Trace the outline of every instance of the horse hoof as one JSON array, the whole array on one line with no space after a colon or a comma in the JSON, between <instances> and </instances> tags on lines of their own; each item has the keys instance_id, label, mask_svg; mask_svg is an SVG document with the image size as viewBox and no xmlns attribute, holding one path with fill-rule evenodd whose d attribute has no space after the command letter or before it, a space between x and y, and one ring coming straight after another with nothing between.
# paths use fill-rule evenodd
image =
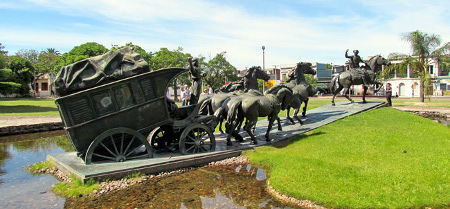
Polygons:
<instances>
[{"instance_id":1,"label":"horse hoof","mask_svg":"<svg viewBox=\"0 0 450 209\"><path fill-rule=\"evenodd\" d=\"M306 117L306 113L302 113L302 117Z\"/></svg>"},{"instance_id":2,"label":"horse hoof","mask_svg":"<svg viewBox=\"0 0 450 209\"><path fill-rule=\"evenodd\" d=\"M227 146L232 146L232 142L231 141L227 141Z\"/></svg>"},{"instance_id":3,"label":"horse hoof","mask_svg":"<svg viewBox=\"0 0 450 209\"><path fill-rule=\"evenodd\" d=\"M251 142L253 143L252 144L256 145L257 144L259 143L255 140Z\"/></svg>"},{"instance_id":4,"label":"horse hoof","mask_svg":"<svg viewBox=\"0 0 450 209\"><path fill-rule=\"evenodd\" d=\"M272 142L274 140L272 139L266 139L266 142Z\"/></svg>"},{"instance_id":5,"label":"horse hoof","mask_svg":"<svg viewBox=\"0 0 450 209\"><path fill-rule=\"evenodd\" d=\"M354 101L349 101L352 103L354 103Z\"/></svg>"},{"instance_id":6,"label":"horse hoof","mask_svg":"<svg viewBox=\"0 0 450 209\"><path fill-rule=\"evenodd\" d=\"M363 101L363 103L367 103L367 101Z\"/></svg>"},{"instance_id":7,"label":"horse hoof","mask_svg":"<svg viewBox=\"0 0 450 209\"><path fill-rule=\"evenodd\" d=\"M332 106L335 106L335 103L332 103Z\"/></svg>"}]
</instances>

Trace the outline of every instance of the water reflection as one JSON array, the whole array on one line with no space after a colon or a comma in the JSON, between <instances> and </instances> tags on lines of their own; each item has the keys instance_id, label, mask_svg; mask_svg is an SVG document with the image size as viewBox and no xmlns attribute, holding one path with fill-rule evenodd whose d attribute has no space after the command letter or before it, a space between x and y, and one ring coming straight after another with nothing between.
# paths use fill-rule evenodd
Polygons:
<instances>
[{"instance_id":1,"label":"water reflection","mask_svg":"<svg viewBox=\"0 0 450 209\"><path fill-rule=\"evenodd\" d=\"M106 208L114 207L115 208L223 208L279 208L285 206L270 197L265 190L266 184L264 170L243 165L247 168L241 170L242 166L234 167L215 167L201 168L173 176L150 180L139 185L134 186L124 191L120 191L108 194L95 199L81 198L71 199L67 199L65 207L70 208L92 208L100 206Z\"/></svg>"},{"instance_id":2,"label":"water reflection","mask_svg":"<svg viewBox=\"0 0 450 209\"><path fill-rule=\"evenodd\" d=\"M48 175L34 176L26 171L24 167L40 161L44 161L47 154L65 152L65 149L70 150L71 148L64 145L68 141L64 131L55 131L36 134L29 134L0 137L0 208L62 208L65 200L61 197L57 197L50 191L52 185L59 182L52 176Z\"/></svg>"}]
</instances>

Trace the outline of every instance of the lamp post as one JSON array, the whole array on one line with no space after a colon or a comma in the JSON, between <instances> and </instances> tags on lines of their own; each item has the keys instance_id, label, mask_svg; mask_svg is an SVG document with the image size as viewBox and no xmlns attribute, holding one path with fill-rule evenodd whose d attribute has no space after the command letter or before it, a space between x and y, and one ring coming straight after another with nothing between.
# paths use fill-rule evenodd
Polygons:
<instances>
[{"instance_id":1,"label":"lamp post","mask_svg":"<svg viewBox=\"0 0 450 209\"><path fill-rule=\"evenodd\" d=\"M264 54L265 46L262 46L263 56L263 72L265 69L265 59ZM265 84L263 81L263 93L265 90Z\"/></svg>"}]
</instances>

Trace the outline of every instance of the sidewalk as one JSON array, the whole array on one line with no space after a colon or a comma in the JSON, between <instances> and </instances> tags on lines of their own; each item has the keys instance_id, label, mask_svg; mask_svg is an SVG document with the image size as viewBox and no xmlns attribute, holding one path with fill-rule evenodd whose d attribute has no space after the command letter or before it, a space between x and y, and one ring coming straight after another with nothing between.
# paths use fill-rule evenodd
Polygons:
<instances>
[{"instance_id":1,"label":"sidewalk","mask_svg":"<svg viewBox=\"0 0 450 209\"><path fill-rule=\"evenodd\" d=\"M4 127L15 126L19 126L37 124L53 123L62 122L60 116L0 116L0 128Z\"/></svg>"},{"instance_id":2,"label":"sidewalk","mask_svg":"<svg viewBox=\"0 0 450 209\"><path fill-rule=\"evenodd\" d=\"M0 136L14 135L39 132L56 130L60 130L64 128L63 124L61 120L60 116L0 116Z\"/></svg>"}]
</instances>

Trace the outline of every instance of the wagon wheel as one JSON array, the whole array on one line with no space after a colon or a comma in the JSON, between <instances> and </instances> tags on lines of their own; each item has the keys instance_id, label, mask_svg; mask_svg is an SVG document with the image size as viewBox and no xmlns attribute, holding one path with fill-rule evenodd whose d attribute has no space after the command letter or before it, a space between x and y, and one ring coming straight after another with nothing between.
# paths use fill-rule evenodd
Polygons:
<instances>
[{"instance_id":1,"label":"wagon wheel","mask_svg":"<svg viewBox=\"0 0 450 209\"><path fill-rule=\"evenodd\" d=\"M165 149L169 151L174 151L174 149L171 142L173 137L170 137L170 133L169 133L160 127L153 129L152 131L149 135L147 139L150 143L151 147L155 150L158 150Z\"/></svg>"},{"instance_id":2,"label":"wagon wheel","mask_svg":"<svg viewBox=\"0 0 450 209\"><path fill-rule=\"evenodd\" d=\"M193 124L184 129L180 137L179 146L180 152L183 154L190 154L204 152L210 152L215 151L215 146L216 144L214 135L212 131L208 126L201 124Z\"/></svg>"},{"instance_id":3,"label":"wagon wheel","mask_svg":"<svg viewBox=\"0 0 450 209\"><path fill-rule=\"evenodd\" d=\"M150 145L144 136L140 133L134 130L128 128L120 127L105 131L97 137L95 139L90 145L87 151L85 158L85 163L89 164L93 162L104 161L111 161L122 162L128 160L140 158L151 158L153 155L152 150Z\"/></svg>"}]
</instances>

